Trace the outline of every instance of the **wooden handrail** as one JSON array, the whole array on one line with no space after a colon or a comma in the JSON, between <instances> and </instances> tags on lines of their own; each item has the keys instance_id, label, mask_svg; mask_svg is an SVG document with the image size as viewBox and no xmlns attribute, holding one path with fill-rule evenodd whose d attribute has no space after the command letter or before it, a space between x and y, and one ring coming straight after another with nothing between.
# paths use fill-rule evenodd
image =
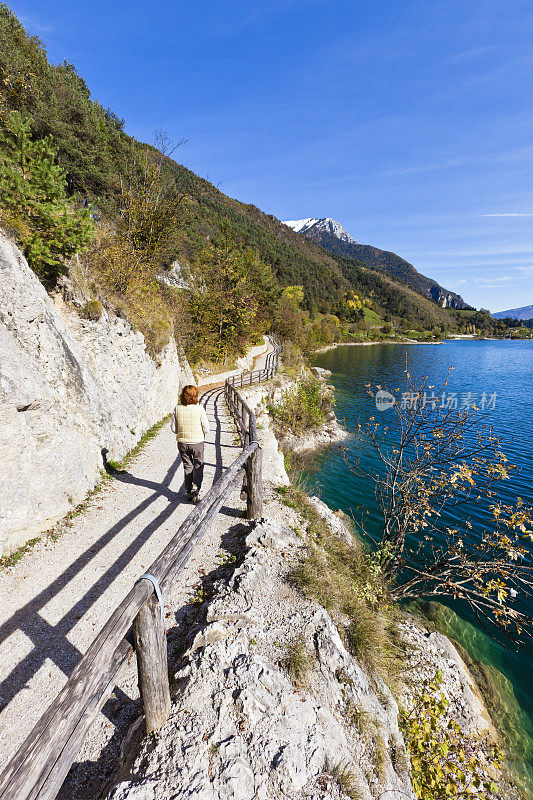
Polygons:
<instances>
[{"instance_id":1,"label":"wooden handrail","mask_svg":"<svg viewBox=\"0 0 533 800\"><path fill-rule=\"evenodd\" d=\"M158 604L154 598L154 586L148 579L141 579L133 586L93 641L64 686L0 776L0 800L54 800L80 748L85 736L115 685L118 672L133 650L125 638L133 623L136 641L140 691L146 730L154 730L167 720L169 708L168 672L166 662L166 647L161 647L164 628L158 613ZM224 391L228 407L236 423L244 449L184 521L173 538L147 571L157 582L163 595L168 593L229 493L237 485L245 466L247 485L247 518L258 519L262 512L262 466L255 414L235 389L235 378L226 379ZM251 384L255 379L264 380L277 372L279 360L279 346L274 341L274 350L268 354L264 368L247 374ZM246 426L239 406L246 411L248 417Z\"/></svg>"}]
</instances>

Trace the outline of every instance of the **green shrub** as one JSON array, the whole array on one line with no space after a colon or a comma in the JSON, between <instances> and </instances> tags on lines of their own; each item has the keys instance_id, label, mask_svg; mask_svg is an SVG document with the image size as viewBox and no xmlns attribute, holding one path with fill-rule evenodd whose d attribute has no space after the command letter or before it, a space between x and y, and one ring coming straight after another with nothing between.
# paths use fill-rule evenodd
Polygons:
<instances>
[{"instance_id":1,"label":"green shrub","mask_svg":"<svg viewBox=\"0 0 533 800\"><path fill-rule=\"evenodd\" d=\"M325 423L333 404L333 397L330 391L319 381L310 378L284 391L279 402L269 404L268 409L279 431L300 434L309 429L317 428Z\"/></svg>"},{"instance_id":2,"label":"green shrub","mask_svg":"<svg viewBox=\"0 0 533 800\"><path fill-rule=\"evenodd\" d=\"M191 327L195 335L196 346L191 353L194 362L207 358L224 364L236 355L243 352L250 341L257 340L266 328L265 309L270 308L279 292L270 266L260 258L255 250L244 245L234 226L227 222L222 223L217 236L212 236L192 262L192 288L184 298L188 307Z\"/></svg>"},{"instance_id":3,"label":"green shrub","mask_svg":"<svg viewBox=\"0 0 533 800\"><path fill-rule=\"evenodd\" d=\"M88 211L75 211L67 201L66 190L66 177L62 168L56 164L56 151L49 136L34 142L31 136L30 126L18 112L13 112L7 118L0 140L0 221L15 237L22 248L30 266L47 286L52 288L59 276L66 273L65 261L88 243L92 236L93 226Z\"/></svg>"},{"instance_id":4,"label":"green shrub","mask_svg":"<svg viewBox=\"0 0 533 800\"><path fill-rule=\"evenodd\" d=\"M479 738L466 735L448 713L449 703L439 689L442 682L442 674L439 669L433 679L424 681L422 690L415 698L409 710L402 710L399 719L405 743L410 757L412 785L416 796L422 800L441 800L446 797L459 799L474 796L480 800L501 797L498 786L487 777L487 766L480 761L481 742ZM485 743L484 750L489 750L489 756L483 755L483 760L490 761L492 769L502 770L502 755L494 745Z\"/></svg>"},{"instance_id":5,"label":"green shrub","mask_svg":"<svg viewBox=\"0 0 533 800\"><path fill-rule=\"evenodd\" d=\"M329 782L336 784L341 795L353 800L360 800L362 794L359 790L354 772L348 763L338 762L334 764L327 764L325 772L323 773L321 782L326 789Z\"/></svg>"},{"instance_id":6,"label":"green shrub","mask_svg":"<svg viewBox=\"0 0 533 800\"><path fill-rule=\"evenodd\" d=\"M103 309L102 305L100 301L96 299L92 299L87 301L86 301L80 313L83 318L94 321L98 321L102 315Z\"/></svg>"},{"instance_id":7,"label":"green shrub","mask_svg":"<svg viewBox=\"0 0 533 800\"><path fill-rule=\"evenodd\" d=\"M292 342L284 339L282 351L282 362L286 372L298 374L304 365L304 361L301 350Z\"/></svg>"}]
</instances>

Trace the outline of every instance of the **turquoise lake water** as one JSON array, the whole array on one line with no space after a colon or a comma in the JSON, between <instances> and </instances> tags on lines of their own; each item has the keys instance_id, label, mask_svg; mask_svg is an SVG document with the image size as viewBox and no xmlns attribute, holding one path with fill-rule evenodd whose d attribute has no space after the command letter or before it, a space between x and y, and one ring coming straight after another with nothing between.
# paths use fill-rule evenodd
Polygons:
<instances>
[{"instance_id":1,"label":"turquoise lake water","mask_svg":"<svg viewBox=\"0 0 533 800\"><path fill-rule=\"evenodd\" d=\"M445 380L450 367L454 367L446 391L457 392L459 406L465 395L479 404L485 394L486 412L490 414L488 421L502 440L502 449L517 468L510 480L499 484L496 494L505 502L513 502L517 496L533 505L533 463L531 449L533 438L533 341L484 341L465 340L446 342L440 345L399 345L343 346L315 355L312 363L332 371L331 383L336 387L336 414L347 431L355 431L358 421L363 423L371 416L385 420L393 411L376 411L375 400L367 395L367 383L401 390L406 365L413 376L429 375L431 384L438 386ZM308 488L318 494L333 509L341 509L358 521L364 520L364 528L370 540L379 531L378 512L371 483L350 471L339 447L320 452L304 474ZM524 715L522 725L533 742L533 654L522 652L513 652L490 640L481 630L468 610L452 603L451 607L466 621L456 636L476 658L501 670L512 682L515 694ZM362 465L374 471L380 468L375 456L352 437L347 443L347 461L359 459ZM483 514L471 508L469 518L473 525L482 524ZM526 767L533 775L533 764L529 758Z\"/></svg>"}]
</instances>

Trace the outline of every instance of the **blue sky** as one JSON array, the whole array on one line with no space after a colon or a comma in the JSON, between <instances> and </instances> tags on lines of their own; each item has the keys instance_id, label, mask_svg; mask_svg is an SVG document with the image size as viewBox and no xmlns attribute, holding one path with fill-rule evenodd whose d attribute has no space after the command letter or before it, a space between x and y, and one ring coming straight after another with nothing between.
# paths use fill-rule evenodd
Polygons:
<instances>
[{"instance_id":1,"label":"blue sky","mask_svg":"<svg viewBox=\"0 0 533 800\"><path fill-rule=\"evenodd\" d=\"M533 3L529 0L319 0L209 0L125 1L17 0L9 4L28 29L43 40L53 63L68 59L85 78L94 97L126 120L126 130L142 140L152 141L155 129L164 129L173 139L186 139L176 158L230 195L284 219L332 216L359 241L394 251L474 305L495 311L533 303Z\"/></svg>"}]
</instances>

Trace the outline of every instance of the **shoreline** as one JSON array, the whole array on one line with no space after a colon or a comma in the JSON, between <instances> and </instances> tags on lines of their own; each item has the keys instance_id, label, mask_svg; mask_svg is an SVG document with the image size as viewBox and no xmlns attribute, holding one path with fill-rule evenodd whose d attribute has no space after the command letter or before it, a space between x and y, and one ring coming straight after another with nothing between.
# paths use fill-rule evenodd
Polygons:
<instances>
[{"instance_id":1,"label":"shoreline","mask_svg":"<svg viewBox=\"0 0 533 800\"><path fill-rule=\"evenodd\" d=\"M426 670L425 674L429 675L436 665L441 669L444 662L456 680L459 675L460 684L451 690L449 673L445 679L445 689L449 702L456 702L451 698L458 692L459 700L458 707L462 716L461 722L471 735L485 737L490 741L499 743L503 741L506 762L515 781L519 773L520 747L528 735L520 715L520 732L515 743L509 736L509 730L497 724L497 719L503 708L506 714L515 697L512 688L508 697L501 689L492 694L487 689L483 681L486 673L492 678L492 670L505 679L507 675L494 665L485 668L483 662L477 659L477 654L469 651L433 620L421 613L406 610L402 625L403 634L417 653L416 666ZM313 460L327 443L320 439L325 433L324 428L308 432L309 447L299 449L292 440L305 439L305 433L302 437L280 436L275 431L269 413L264 411L269 420L268 431L280 453L293 452ZM341 540L353 542L354 537L349 520L342 509L329 504L318 495L309 494L309 501ZM333 425L341 440L351 435L340 424L334 413ZM289 485L293 485L293 478L287 474ZM417 677L412 680L414 686L421 680ZM516 710L521 714L520 706L516 705ZM283 446L290 443L289 451ZM449 609L450 614L456 615L453 609ZM333 438L328 444L336 443ZM504 794L509 799L511 795Z\"/></svg>"},{"instance_id":2,"label":"shoreline","mask_svg":"<svg viewBox=\"0 0 533 800\"><path fill-rule=\"evenodd\" d=\"M476 646L478 640L468 635L469 625L476 632L484 633L482 628L477 628L474 622L463 619L455 608L439 603L437 598L434 602L436 609L434 618L408 608L407 613L415 619L452 642L463 661L472 679L472 685L482 698L488 713L488 718L496 727L513 770L519 773L521 760L528 757L523 753L530 754L532 745L527 708L520 703L521 680L517 672L499 663L492 649L490 638L488 656L482 646ZM507 341L493 337L477 337L469 336L456 339L452 337L444 341ZM333 514L338 507L334 494L330 498L321 500ZM313 352L318 354L341 346L372 343L336 343ZM312 489L307 491L317 491L316 486L321 486L320 474L324 464L321 464ZM337 361L330 362L316 359L315 363L326 364L335 372ZM445 619L448 612L453 621L444 625L438 614ZM315 452L308 452L311 465L315 458ZM505 724L498 725L499 717L506 720ZM303 470L296 465L296 475ZM489 688L494 684L494 692ZM526 786L530 788L530 783L526 782Z\"/></svg>"},{"instance_id":3,"label":"shoreline","mask_svg":"<svg viewBox=\"0 0 533 800\"><path fill-rule=\"evenodd\" d=\"M456 336L450 336L443 340L429 341L422 341L409 339L403 340L386 340L358 342L337 342L330 345L326 345L313 351L313 354L319 354L338 347L351 346L366 346L390 344L397 345L422 345L427 346L438 345L442 345L447 341L528 341L528 339L517 339L493 337L479 337L472 335L458 335Z\"/></svg>"},{"instance_id":4,"label":"shoreline","mask_svg":"<svg viewBox=\"0 0 533 800\"><path fill-rule=\"evenodd\" d=\"M306 433L298 434L285 434L278 440L280 449L285 454L293 453L299 456L312 456L315 452L345 441L350 438L350 433L344 428L340 424L336 415L332 411L332 415L324 425L315 429L309 429Z\"/></svg>"},{"instance_id":5,"label":"shoreline","mask_svg":"<svg viewBox=\"0 0 533 800\"><path fill-rule=\"evenodd\" d=\"M440 340L431 342L429 341L419 341L410 339L408 340L385 340L366 342L339 342L319 348L313 351L315 354L324 352L343 346L367 346L388 344L399 345L442 345L444 341Z\"/></svg>"}]
</instances>

